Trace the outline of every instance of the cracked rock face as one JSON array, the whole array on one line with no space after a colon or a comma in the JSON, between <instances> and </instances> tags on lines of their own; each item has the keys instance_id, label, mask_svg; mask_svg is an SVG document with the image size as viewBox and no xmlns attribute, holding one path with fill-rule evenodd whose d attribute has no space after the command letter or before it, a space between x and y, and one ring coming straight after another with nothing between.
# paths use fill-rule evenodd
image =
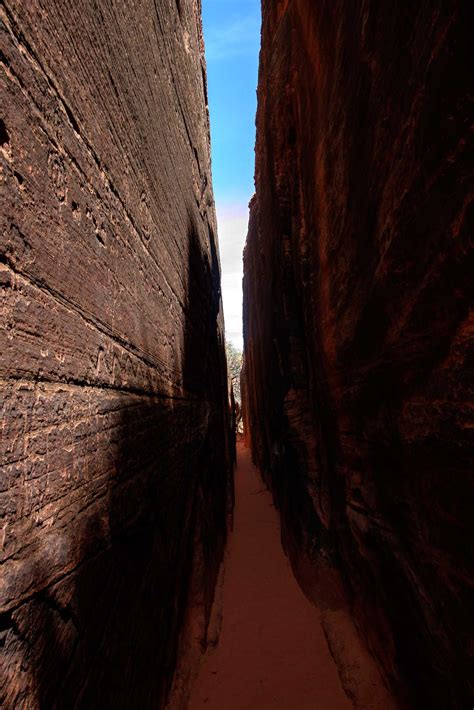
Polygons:
<instances>
[{"instance_id":1,"label":"cracked rock face","mask_svg":"<svg viewBox=\"0 0 474 710\"><path fill-rule=\"evenodd\" d=\"M334 610L347 595L357 627L401 700L419 707L467 707L470 694L469 642L472 637L467 589L472 573L467 548L472 535L470 500L473 464L469 401L472 396L472 314L472 256L467 239L473 227L472 153L468 155L471 82L470 2L423 2L410 9L374 2L264 1L257 119L256 184L245 256L244 301L245 357L244 419L255 459L270 484L281 513L285 546L305 592Z\"/></svg>"},{"instance_id":2,"label":"cracked rock face","mask_svg":"<svg viewBox=\"0 0 474 710\"><path fill-rule=\"evenodd\" d=\"M210 173L208 118L199 2L191 0L130 3L66 3L9 0L2 11L2 87L1 156L3 179L0 281L2 288L2 547L0 599L3 686L0 701L3 707L161 707L171 684L179 635L183 644L189 627L195 640L205 646L208 620L225 539L229 472L227 392L220 293L220 274Z\"/></svg>"}]
</instances>

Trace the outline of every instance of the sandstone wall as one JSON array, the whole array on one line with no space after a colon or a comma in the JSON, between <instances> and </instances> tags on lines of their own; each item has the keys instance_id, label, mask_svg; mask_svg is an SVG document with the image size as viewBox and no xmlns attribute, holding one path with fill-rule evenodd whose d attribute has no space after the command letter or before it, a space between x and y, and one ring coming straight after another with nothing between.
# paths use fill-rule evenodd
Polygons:
<instances>
[{"instance_id":1,"label":"sandstone wall","mask_svg":"<svg viewBox=\"0 0 474 710\"><path fill-rule=\"evenodd\" d=\"M199 0L88 1L8 0L2 10L2 111L1 134L2 188L2 341L2 552L0 598L3 678L0 703L5 708L137 708L162 706L171 681L180 629L186 627L203 647L225 537L229 474L227 380L224 355L216 226L211 185L205 72Z\"/></svg>"},{"instance_id":2,"label":"sandstone wall","mask_svg":"<svg viewBox=\"0 0 474 710\"><path fill-rule=\"evenodd\" d=\"M246 394L244 414L255 460L263 471L281 511L284 543L305 592L331 609L342 604L341 579L359 630L402 702L419 707L467 707L472 693L469 648L472 631L467 589L473 576L468 541L472 539L471 476L474 469L469 399L472 394L472 280L473 180L469 134L472 52L472 4L462 0L436 0L409 4L332 0L264 0L257 122L256 185L245 256L244 303Z\"/></svg>"}]
</instances>

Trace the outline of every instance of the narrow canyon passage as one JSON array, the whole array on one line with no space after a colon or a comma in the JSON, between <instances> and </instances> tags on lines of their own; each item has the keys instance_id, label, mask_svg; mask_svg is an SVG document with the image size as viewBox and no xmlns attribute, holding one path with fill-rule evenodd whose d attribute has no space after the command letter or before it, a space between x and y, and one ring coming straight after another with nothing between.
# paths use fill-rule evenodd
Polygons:
<instances>
[{"instance_id":1,"label":"narrow canyon passage","mask_svg":"<svg viewBox=\"0 0 474 710\"><path fill-rule=\"evenodd\" d=\"M278 710L330 708L334 710L353 707L342 688L319 621L318 610L307 600L297 583L281 546L279 519L271 498L251 460L250 451L238 443L238 456L235 474L235 509L234 530L231 534L227 552L222 605L223 618L220 639L216 648L209 647L194 688L189 708L195 710L199 708L235 710Z\"/></svg>"},{"instance_id":2,"label":"narrow canyon passage","mask_svg":"<svg viewBox=\"0 0 474 710\"><path fill-rule=\"evenodd\" d=\"M95 0L3 0L0 12L0 223L0 707L9 710L175 710L219 710L415 710L461 710L474 707L472 513L474 312L472 306L474 195L472 140L472 2L465 0L383 3L376 0ZM243 431L249 450L239 445L234 487L235 436Z\"/></svg>"}]
</instances>

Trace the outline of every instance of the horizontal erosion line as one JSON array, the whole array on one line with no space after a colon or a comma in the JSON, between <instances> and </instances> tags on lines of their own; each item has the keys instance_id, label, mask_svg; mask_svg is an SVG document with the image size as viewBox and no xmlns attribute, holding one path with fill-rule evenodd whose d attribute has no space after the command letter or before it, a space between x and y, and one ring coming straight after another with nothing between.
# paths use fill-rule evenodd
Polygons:
<instances>
[{"instance_id":1,"label":"horizontal erosion line","mask_svg":"<svg viewBox=\"0 0 474 710\"><path fill-rule=\"evenodd\" d=\"M151 369L155 369L161 366L167 369L166 364L146 354L132 343L127 341L119 335L115 333L104 323L90 315L88 315L72 301L52 287L45 283L45 281L32 275L16 269L14 264L7 256L3 260L8 269L13 273L15 277L32 287L37 289L51 298L66 310L83 320L87 325L95 330L102 335L108 338L130 355L141 361L145 366Z\"/></svg>"},{"instance_id":2,"label":"horizontal erosion line","mask_svg":"<svg viewBox=\"0 0 474 710\"><path fill-rule=\"evenodd\" d=\"M150 399L161 399L175 401L196 402L200 403L203 402L213 404L208 400L199 398L195 395L186 396L172 395L157 391L141 389L136 387L119 387L106 383L92 383L84 380L64 379L59 379L55 380L39 376L31 379L12 375L5 377L1 377L0 382L5 384L12 383L28 385L48 385L55 388L76 390L79 389L102 390L108 392L115 392L121 394L139 396Z\"/></svg>"},{"instance_id":3,"label":"horizontal erosion line","mask_svg":"<svg viewBox=\"0 0 474 710\"><path fill-rule=\"evenodd\" d=\"M110 542L94 554L85 557L69 569L55 576L49 580L45 580L45 583L33 592L25 593L15 600L12 600L10 604L5 604L0 607L0 614L11 613L16 611L24 605L29 603L43 594L52 587L66 580L73 575L81 570L82 567L101 556L113 545ZM5 562L16 558L12 557L5 561ZM0 563L0 568L4 563Z\"/></svg>"},{"instance_id":4,"label":"horizontal erosion line","mask_svg":"<svg viewBox=\"0 0 474 710\"><path fill-rule=\"evenodd\" d=\"M134 357L139 361L150 371L155 371L158 378L160 377L160 368L164 368L167 373L166 380L171 387L175 386L169 376L171 372L164 362L148 356L137 348L109 330L106 325L88 316L73 303L39 279L35 279L32 275L17 271L7 258L6 265L16 278L50 297L68 311L83 320L87 325L108 338L130 356ZM95 383L87 380L63 377L52 379L38 375L29 379L11 374L7 379L12 380L22 380L32 382L54 383L99 389L120 391L130 393L142 394L143 396L156 397L173 400L185 400L208 401L196 395L182 396L169 395L162 392L130 386L126 387L119 387L110 383Z\"/></svg>"}]
</instances>

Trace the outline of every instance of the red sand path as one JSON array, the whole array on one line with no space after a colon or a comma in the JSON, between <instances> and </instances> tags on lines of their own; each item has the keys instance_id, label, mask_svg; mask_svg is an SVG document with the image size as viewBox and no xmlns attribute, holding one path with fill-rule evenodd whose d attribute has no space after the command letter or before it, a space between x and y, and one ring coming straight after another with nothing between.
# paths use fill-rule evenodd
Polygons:
<instances>
[{"instance_id":1,"label":"red sand path","mask_svg":"<svg viewBox=\"0 0 474 710\"><path fill-rule=\"evenodd\" d=\"M342 689L336 667L329 652L317 612L300 590L280 543L279 519L270 494L264 486L251 462L249 451L240 444L238 448L238 463L235 475L236 499L234 530L229 541L223 591L223 621L219 645L207 652L192 694L189 710L204 708L208 710L335 710L352 708L352 704Z\"/></svg>"}]
</instances>

